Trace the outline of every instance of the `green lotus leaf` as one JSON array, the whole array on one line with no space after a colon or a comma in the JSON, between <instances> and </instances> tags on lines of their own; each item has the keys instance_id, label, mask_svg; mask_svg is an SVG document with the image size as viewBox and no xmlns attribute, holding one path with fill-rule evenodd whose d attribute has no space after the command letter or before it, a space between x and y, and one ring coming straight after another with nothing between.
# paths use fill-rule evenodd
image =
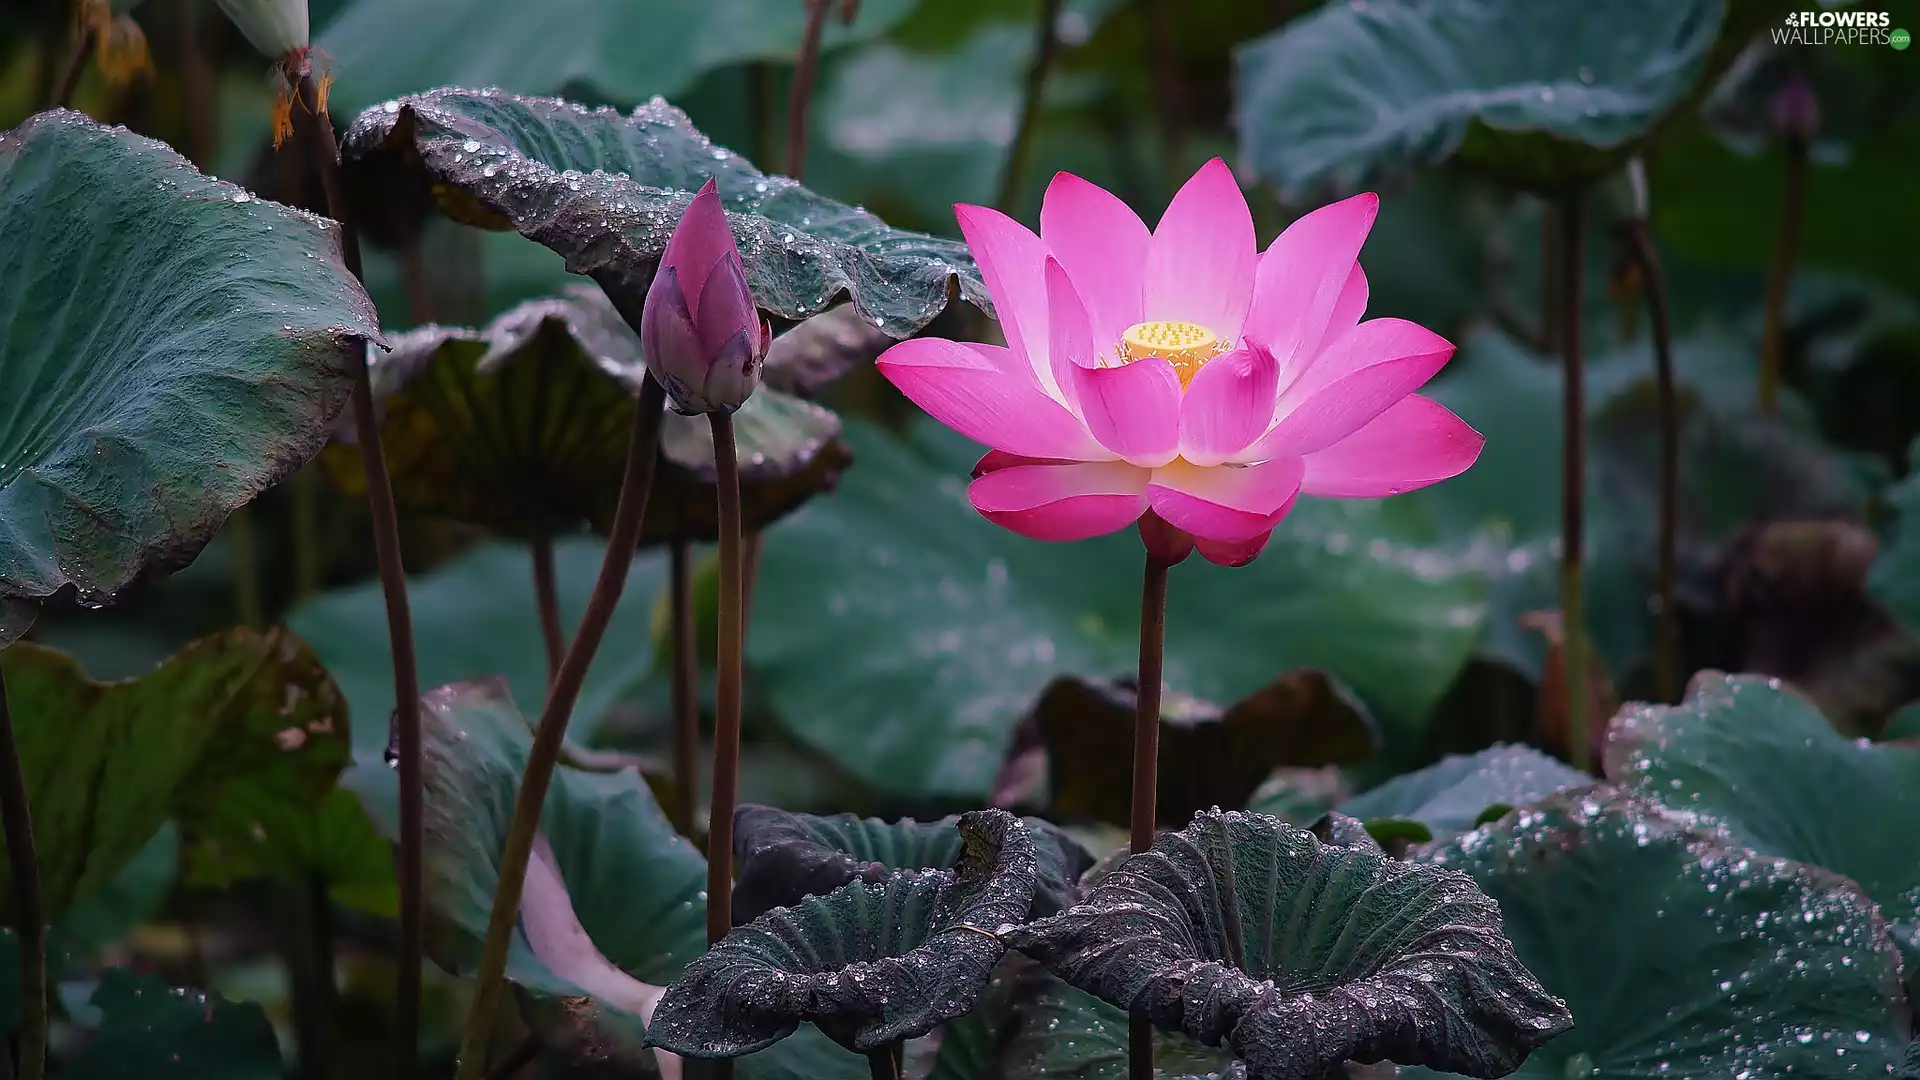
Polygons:
<instances>
[{"instance_id":1,"label":"green lotus leaf","mask_svg":"<svg viewBox=\"0 0 1920 1080\"><path fill-rule=\"evenodd\" d=\"M634 400L646 373L638 337L596 287L575 285L556 298L527 302L503 314L482 331L429 325L397 336L388 355L372 359L372 373L397 500L403 507L524 536L564 534L587 522L604 531L611 524L626 454ZM834 482L849 460L834 413L765 388L734 414L746 528L760 530ZM669 414L662 431L660 458L641 542L718 539L712 437L707 418ZM365 481L355 446L331 446L322 457L334 485L351 495L364 493Z\"/></svg>"},{"instance_id":2,"label":"green lotus leaf","mask_svg":"<svg viewBox=\"0 0 1920 1080\"><path fill-rule=\"evenodd\" d=\"M1525 746L1501 745L1470 755L1450 755L1432 766L1403 775L1339 804L1341 813L1370 822L1379 819L1404 819L1418 822L1443 839L1475 828L1486 809L1498 805L1512 806L1533 802L1566 788L1587 786L1593 778L1539 751Z\"/></svg>"},{"instance_id":3,"label":"green lotus leaf","mask_svg":"<svg viewBox=\"0 0 1920 1080\"><path fill-rule=\"evenodd\" d=\"M878 883L898 869L952 869L964 852L958 815L927 823L906 819L890 822L848 814L825 816L792 813L767 806L743 805L736 811L734 829L736 880L732 908L735 926L746 924L775 907L793 905L808 896L819 896L856 880ZM1078 899L1078 879L1093 864L1093 856L1064 831L1037 817L1022 818L1035 843L1038 875L1033 907L1036 916L1055 913Z\"/></svg>"},{"instance_id":4,"label":"green lotus leaf","mask_svg":"<svg viewBox=\"0 0 1920 1080\"><path fill-rule=\"evenodd\" d=\"M1826 871L1739 848L1652 803L1603 785L1559 794L1431 850L1422 858L1467 873L1499 903L1516 951L1549 990L1565 996L1577 1026L1532 1055L1514 1076L1523 1080L1559 1080L1570 1075L1615 1080L1653 1076L1832 1078L1885 1074L1907 1038L1909 1012L1898 980L1899 960L1875 906L1855 885Z\"/></svg>"},{"instance_id":5,"label":"green lotus leaf","mask_svg":"<svg viewBox=\"0 0 1920 1080\"><path fill-rule=\"evenodd\" d=\"M689 965L660 1002L648 1042L694 1058L732 1057L762 1049L792 1034L802 1021L809 1021L835 1041L855 1052L881 1051L969 1011L986 988L1006 949L997 934L1027 916L1038 880L1034 836L1018 818L1001 810L982 810L962 814L955 825L964 849L953 870L898 870L879 882L855 881L829 893L774 910L735 930Z\"/></svg>"},{"instance_id":6,"label":"green lotus leaf","mask_svg":"<svg viewBox=\"0 0 1920 1080\"><path fill-rule=\"evenodd\" d=\"M714 145L679 111L658 98L629 114L606 108L594 110L556 99L523 98L492 91L440 89L369 109L354 122L342 144L349 183L377 187L397 168L434 193L443 212L469 225L515 229L567 257L569 271L593 275L631 325L638 325L646 291L670 234L695 191L710 178L718 182L758 307L790 320L822 313L845 295L865 319L899 338L918 330L943 309L956 280L962 297L986 309L985 289L963 243L894 229L872 215L813 193L790 179L764 174L739 155Z\"/></svg>"},{"instance_id":7,"label":"green lotus leaf","mask_svg":"<svg viewBox=\"0 0 1920 1080\"><path fill-rule=\"evenodd\" d=\"M1185 830L1159 835L1151 848L1098 881L1080 906L1006 933L1007 941L1070 983L1162 1028L1181 1030L1207 1046L1229 1045L1255 1080L1318 1080L1346 1060L1434 1065L1485 1077L1505 1076L1533 1050L1572 1024L1563 1003L1539 987L1502 933L1500 908L1461 874L1398 862L1342 826L1331 844L1266 814L1203 812Z\"/></svg>"},{"instance_id":8,"label":"green lotus leaf","mask_svg":"<svg viewBox=\"0 0 1920 1080\"><path fill-rule=\"evenodd\" d=\"M1920 1039L1916 1039L1908 1048L1894 1072L1894 1080L1920 1080Z\"/></svg>"},{"instance_id":9,"label":"green lotus leaf","mask_svg":"<svg viewBox=\"0 0 1920 1080\"><path fill-rule=\"evenodd\" d=\"M802 321L772 341L762 371L762 386L809 399L845 374L868 365L896 341L893 337L863 318L852 305L841 305Z\"/></svg>"},{"instance_id":10,"label":"green lotus leaf","mask_svg":"<svg viewBox=\"0 0 1920 1080\"><path fill-rule=\"evenodd\" d=\"M154 977L113 967L105 972L90 1001L101 1013L101 1024L63 1074L72 1080L280 1080L284 1068L274 1027L260 1005L235 1003L205 992L173 988Z\"/></svg>"},{"instance_id":11,"label":"green lotus leaf","mask_svg":"<svg viewBox=\"0 0 1920 1080\"><path fill-rule=\"evenodd\" d=\"M204 176L164 144L95 124L78 113L55 110L0 136L0 296L0 499L0 647L25 632L41 599L71 589L83 605L100 607L137 582L191 563L232 511L284 478L319 451L348 396L355 353L379 338L377 318L362 289L342 265L338 230L321 218L256 199L239 187Z\"/></svg>"},{"instance_id":12,"label":"green lotus leaf","mask_svg":"<svg viewBox=\"0 0 1920 1080\"><path fill-rule=\"evenodd\" d=\"M1321 670L1291 671L1225 709L1178 693L1162 695L1157 808L1160 823L1178 826L1207 808L1242 808L1276 767L1358 763L1374 755L1381 740L1370 716L1345 688ZM1032 715L1047 750L1052 811L1064 819L1091 818L1123 826L1131 823L1132 746L1136 696L1131 679L1110 682L1067 675L1055 679L1041 696Z\"/></svg>"},{"instance_id":13,"label":"green lotus leaf","mask_svg":"<svg viewBox=\"0 0 1920 1080\"><path fill-rule=\"evenodd\" d=\"M300 823L322 803L350 754L345 701L311 651L289 633L238 628L192 644L140 679L109 683L92 681L69 655L31 643L18 643L0 653L31 804L47 916L54 922L76 902L101 890L171 817L181 822L192 863L219 868L226 880L307 869L290 846ZM14 896L0 868L0 903L8 911Z\"/></svg>"},{"instance_id":14,"label":"green lotus leaf","mask_svg":"<svg viewBox=\"0 0 1920 1080\"><path fill-rule=\"evenodd\" d=\"M1591 181L1617 168L1669 117L1702 93L1758 24L1753 16L1730 14L1726 0L1625 0L1604 4L1542 4L1521 0L1423 0L1415 3L1332 4L1236 49L1236 124L1244 163L1293 199L1403 177L1416 169L1454 159L1506 182L1548 191Z\"/></svg>"}]
</instances>

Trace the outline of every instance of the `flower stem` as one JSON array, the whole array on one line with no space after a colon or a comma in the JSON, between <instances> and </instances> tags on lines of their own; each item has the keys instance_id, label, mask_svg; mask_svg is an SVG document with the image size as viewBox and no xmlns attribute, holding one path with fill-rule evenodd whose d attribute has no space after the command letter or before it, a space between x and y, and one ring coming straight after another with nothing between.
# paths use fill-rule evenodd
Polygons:
<instances>
[{"instance_id":1,"label":"flower stem","mask_svg":"<svg viewBox=\"0 0 1920 1080\"><path fill-rule=\"evenodd\" d=\"M742 522L737 454L731 415L721 413L709 414L714 439L719 529L719 587L715 738L708 832L708 942L717 943L731 928L732 828L737 792L742 699L743 650L743 579Z\"/></svg>"},{"instance_id":2,"label":"flower stem","mask_svg":"<svg viewBox=\"0 0 1920 1080\"><path fill-rule=\"evenodd\" d=\"M868 1052L867 1056L870 1068L871 1080L901 1080L901 1043L895 1042Z\"/></svg>"},{"instance_id":3,"label":"flower stem","mask_svg":"<svg viewBox=\"0 0 1920 1080\"><path fill-rule=\"evenodd\" d=\"M557 594L554 557L551 536L543 532L534 536L531 542L531 553L536 599L548 666L550 687L561 665L565 649L564 633Z\"/></svg>"},{"instance_id":4,"label":"flower stem","mask_svg":"<svg viewBox=\"0 0 1920 1080\"><path fill-rule=\"evenodd\" d=\"M635 404L621 485L603 563L579 625L552 682L536 728L499 865L499 876L475 981L474 997L464 1028L458 1060L457 1080L480 1080L486 1068L486 1052L503 992L504 976L530 858L553 773L563 751L567 726L586 674L626 584L652 482L665 400L663 385L649 375Z\"/></svg>"},{"instance_id":5,"label":"flower stem","mask_svg":"<svg viewBox=\"0 0 1920 1080\"><path fill-rule=\"evenodd\" d=\"M375 550L386 607L394 681L400 819L397 874L400 903L395 1033L396 1074L410 1077L417 1069L423 906L421 741L418 678L396 509L363 349L354 349L352 408L366 482ZM363 278L358 240L344 192L337 145L330 118L319 108L318 88L310 73L300 76L295 124L304 132L311 167L318 172L330 216L339 224L345 266L357 278Z\"/></svg>"},{"instance_id":6,"label":"flower stem","mask_svg":"<svg viewBox=\"0 0 1920 1080\"><path fill-rule=\"evenodd\" d=\"M700 784L698 757L700 738L698 690L699 665L693 595L691 542L678 538L671 543L670 586L672 666L671 693L673 716L672 764L674 781L673 822L683 835L693 837Z\"/></svg>"},{"instance_id":7,"label":"flower stem","mask_svg":"<svg viewBox=\"0 0 1920 1080\"><path fill-rule=\"evenodd\" d=\"M1806 139L1790 136L1784 142L1785 158L1784 190L1779 235L1764 304L1762 353L1759 383L1759 402L1762 413L1769 417L1777 415L1779 389L1784 367L1784 315L1800 236L1804 205L1804 186L1808 157L1808 147Z\"/></svg>"},{"instance_id":8,"label":"flower stem","mask_svg":"<svg viewBox=\"0 0 1920 1080\"><path fill-rule=\"evenodd\" d=\"M807 148L810 101L826 19L831 5L830 0L807 0L807 21L788 100L787 137L784 171L790 178L801 179L804 171Z\"/></svg>"},{"instance_id":9,"label":"flower stem","mask_svg":"<svg viewBox=\"0 0 1920 1080\"><path fill-rule=\"evenodd\" d=\"M1151 848L1157 816L1157 753L1161 716L1162 672L1166 600L1169 565L1149 554L1146 559L1142 592L1131 802L1131 853L1140 854ZM1152 1073L1152 1029L1145 1017L1133 1016L1129 1022L1129 1072L1132 1080L1150 1080Z\"/></svg>"},{"instance_id":10,"label":"flower stem","mask_svg":"<svg viewBox=\"0 0 1920 1080\"><path fill-rule=\"evenodd\" d=\"M1660 700L1673 703L1679 696L1679 643L1674 591L1676 574L1679 467L1678 409L1664 272L1646 220L1637 216L1627 224L1628 241L1644 284L1653 339L1661 439L1658 508L1657 594L1658 598L1655 667L1655 691Z\"/></svg>"},{"instance_id":11,"label":"flower stem","mask_svg":"<svg viewBox=\"0 0 1920 1080\"><path fill-rule=\"evenodd\" d=\"M48 1034L46 942L39 866L36 853L26 779L6 694L4 673L0 670L0 815L8 852L19 943L22 1015L19 1033L19 1080L40 1080L44 1076Z\"/></svg>"},{"instance_id":12,"label":"flower stem","mask_svg":"<svg viewBox=\"0 0 1920 1080\"><path fill-rule=\"evenodd\" d=\"M1014 212L1013 202L1018 196L1031 156L1043 100L1045 85L1059 52L1058 27L1064 0L1042 0L1036 35L1035 57L1026 81L1019 118L1003 169L994 205L1010 213Z\"/></svg>"},{"instance_id":13,"label":"flower stem","mask_svg":"<svg viewBox=\"0 0 1920 1080\"><path fill-rule=\"evenodd\" d=\"M1590 767L1587 706L1588 660L1583 614L1582 576L1585 438L1584 421L1584 376L1581 348L1581 313L1585 254L1580 191L1566 192L1557 208L1560 228L1555 247L1560 262L1554 280L1561 290L1556 313L1563 358L1563 508L1561 603L1564 638L1563 654L1564 680L1568 696L1566 728L1570 763L1584 771Z\"/></svg>"}]
</instances>

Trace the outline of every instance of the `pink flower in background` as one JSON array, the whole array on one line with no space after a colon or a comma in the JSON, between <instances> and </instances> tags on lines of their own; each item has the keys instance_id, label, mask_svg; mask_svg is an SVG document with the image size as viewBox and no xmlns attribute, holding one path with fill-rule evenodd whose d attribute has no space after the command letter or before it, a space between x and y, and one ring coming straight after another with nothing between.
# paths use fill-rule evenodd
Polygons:
<instances>
[{"instance_id":1,"label":"pink flower in background","mask_svg":"<svg viewBox=\"0 0 1920 1080\"><path fill-rule=\"evenodd\" d=\"M735 411L757 388L772 332L758 313L745 278L744 266L712 179L708 180L691 202L670 237L644 303L641 324L642 350L647 363L670 395L675 410L687 415Z\"/></svg>"},{"instance_id":2,"label":"pink flower in background","mask_svg":"<svg viewBox=\"0 0 1920 1080\"><path fill-rule=\"evenodd\" d=\"M1116 196L1078 177L1059 173L1045 193L1039 236L995 209L961 204L956 215L1000 316L1007 347L924 338L897 343L877 361L882 373L943 425L992 448L975 469L970 501L987 519L1028 537L1056 542L1098 536L1140 522L1150 548L1176 562L1189 539L1212 562L1238 566L1255 558L1299 494L1369 499L1409 491L1461 473L1474 462L1485 440L1446 408L1414 393L1452 356L1452 344L1414 323L1392 318L1361 321L1369 290L1356 258L1377 213L1378 198L1364 193L1300 217L1261 254L1247 204L1226 163L1215 158L1183 185L1153 232Z\"/></svg>"}]
</instances>

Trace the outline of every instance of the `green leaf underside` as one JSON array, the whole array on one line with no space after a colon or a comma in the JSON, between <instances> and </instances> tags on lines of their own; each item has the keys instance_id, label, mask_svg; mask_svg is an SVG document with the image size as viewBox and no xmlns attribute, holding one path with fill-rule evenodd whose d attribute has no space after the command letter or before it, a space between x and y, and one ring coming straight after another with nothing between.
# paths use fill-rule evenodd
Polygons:
<instances>
[{"instance_id":1,"label":"green leaf underside","mask_svg":"<svg viewBox=\"0 0 1920 1080\"><path fill-rule=\"evenodd\" d=\"M1592 180L1624 160L1648 133L1700 88L1711 67L1726 0L1619 0L1606 4L1542 4L1521 0L1422 0L1410 3L1333 4L1236 49L1236 124L1244 163L1293 198L1329 189L1347 192L1455 157L1507 181L1545 189Z\"/></svg>"},{"instance_id":2,"label":"green leaf underside","mask_svg":"<svg viewBox=\"0 0 1920 1080\"><path fill-rule=\"evenodd\" d=\"M899 870L878 882L857 881L787 908L776 909L729 935L689 965L659 1005L649 1041L694 1058L730 1057L771 1046L808 1020L850 1051L866 1052L921 1035L973 1008L1006 950L995 933L1027 917L1037 878L1034 838L1023 822L1004 811L986 810L963 813L956 826L965 850L954 870Z\"/></svg>"},{"instance_id":3,"label":"green leaf underside","mask_svg":"<svg viewBox=\"0 0 1920 1080\"><path fill-rule=\"evenodd\" d=\"M987 309L986 291L963 243L890 228L873 215L819 196L789 179L764 174L739 155L714 145L678 110L657 99L628 114L550 99L516 97L495 91L441 89L367 110L353 123L342 145L350 183L378 184L388 154L434 191L444 212L468 224L515 229L566 257L570 271L593 275L629 320L637 324L646 291L673 228L696 190L710 177L718 182L758 307L795 321L823 312L845 295L862 316L899 338L918 330L943 309L955 281L962 298Z\"/></svg>"},{"instance_id":4,"label":"green leaf underside","mask_svg":"<svg viewBox=\"0 0 1920 1080\"><path fill-rule=\"evenodd\" d=\"M1560 794L1429 852L1426 858L1467 873L1498 902L1516 950L1550 991L1566 996L1576 1027L1531 1056L1516 1076L1529 1080L1579 1076L1615 1080L1664 1075L1695 1077L1807 1077L1883 1076L1905 1038L1909 1016L1897 978L1897 955L1871 902L1852 883L1824 871L1734 847L1642 799L1602 786Z\"/></svg>"},{"instance_id":5,"label":"green leaf underside","mask_svg":"<svg viewBox=\"0 0 1920 1080\"><path fill-rule=\"evenodd\" d=\"M734 925L743 925L775 907L791 905L806 897L822 895L858 879L873 883L882 881L893 871L907 869L952 869L964 851L957 815L935 821L917 822L911 819L889 822L847 814L824 816L792 813L767 806L747 805L737 809L734 824L736 870L733 906ZM1035 843L1038 874L1034 905L1035 914L1053 914L1077 898L1076 884L1094 859L1077 841L1041 818L1022 818Z\"/></svg>"},{"instance_id":6,"label":"green leaf underside","mask_svg":"<svg viewBox=\"0 0 1920 1080\"><path fill-rule=\"evenodd\" d=\"M638 338L596 287L571 287L560 297L525 303L503 314L482 331L431 325L397 336L388 355L374 359L372 374L397 499L404 508L525 536L571 532L585 523L603 531L610 527L626 456L636 396L646 372ZM833 486L849 459L832 412L763 387L735 415L745 528L761 530L812 495ZM716 539L713 444L708 419L668 414L662 433L660 462L642 533L642 543ZM322 457L333 484L351 495L366 487L357 447L336 444Z\"/></svg>"},{"instance_id":7,"label":"green leaf underside","mask_svg":"<svg viewBox=\"0 0 1920 1080\"><path fill-rule=\"evenodd\" d=\"M259 1005L234 1003L200 991L171 988L157 978L115 968L106 971L90 1000L102 1012L102 1023L64 1074L72 1080L279 1080L284 1070L273 1025Z\"/></svg>"},{"instance_id":8,"label":"green leaf underside","mask_svg":"<svg viewBox=\"0 0 1920 1080\"><path fill-rule=\"evenodd\" d=\"M1372 720L1347 690L1321 671L1299 671L1286 674L1225 709L1181 695L1163 695L1158 761L1157 806L1160 823L1177 827L1207 808L1242 808L1275 768L1354 764L1372 757L1380 740ZM1047 747L1052 811L1065 819L1091 818L1118 825L1131 824L1131 750L1136 697L1131 685L1062 675L1049 685L1032 713Z\"/></svg>"},{"instance_id":9,"label":"green leaf underside","mask_svg":"<svg viewBox=\"0 0 1920 1080\"><path fill-rule=\"evenodd\" d=\"M927 424L902 441L849 418L845 435L858 461L831 499L816 500L769 531L748 641L751 663L786 729L879 791L984 799L1001 767L1013 729L1050 681L1063 673L1127 671L1137 662L1139 540L1132 530L1076 544L1042 544L1016 536L980 518L966 499L967 477L981 449ZM1291 667L1320 667L1352 688L1380 720L1390 749L1412 745L1416 724L1440 698L1473 647L1484 612L1482 586L1464 561L1428 546L1423 504L1400 499L1375 502L1302 500L1254 564L1231 570L1189 560L1170 589L1165 682L1170 689L1214 700L1237 700Z\"/></svg>"},{"instance_id":10,"label":"green leaf underside","mask_svg":"<svg viewBox=\"0 0 1920 1080\"><path fill-rule=\"evenodd\" d=\"M232 511L295 470L325 444L333 416L346 404L355 353L379 336L373 307L341 262L338 232L320 218L253 198L239 187L204 176L165 145L58 110L0 135L0 274L0 545L0 647L26 631L37 601L69 587L88 606L101 606L144 578L189 564Z\"/></svg>"},{"instance_id":11,"label":"green leaf underside","mask_svg":"<svg viewBox=\"0 0 1920 1080\"><path fill-rule=\"evenodd\" d=\"M1364 820L1406 819L1418 822L1443 839L1474 828L1483 812L1497 805L1514 806L1532 802L1567 788L1586 786L1592 778L1539 751L1525 746L1501 745L1470 755L1451 755L1424 769L1402 775L1340 804L1341 813Z\"/></svg>"},{"instance_id":12,"label":"green leaf underside","mask_svg":"<svg viewBox=\"0 0 1920 1080\"><path fill-rule=\"evenodd\" d=\"M93 682L65 653L24 642L0 652L33 815L47 920L56 921L75 901L102 890L170 817L181 821L195 863L219 869L226 880L302 869L295 840L302 823L322 802L349 755L346 703L311 652L289 633L238 628L191 645L142 678L114 683ZM10 914L13 894L0 868L0 902Z\"/></svg>"},{"instance_id":13,"label":"green leaf underside","mask_svg":"<svg viewBox=\"0 0 1920 1080\"><path fill-rule=\"evenodd\" d=\"M1009 933L1008 942L1099 998L1215 1047L1226 1042L1255 1078L1315 1080L1347 1060L1434 1064L1484 1076L1501 1076L1570 1023L1564 1005L1541 989L1502 936L1499 908L1463 875L1389 860L1370 840L1327 845L1276 818L1241 812L1199 814L1187 829L1157 837L1153 847L1100 880L1080 906Z\"/></svg>"},{"instance_id":14,"label":"green leaf underside","mask_svg":"<svg viewBox=\"0 0 1920 1080\"><path fill-rule=\"evenodd\" d=\"M1673 707L1637 705L1624 710L1611 726L1605 758L1608 778L1676 810L1703 815L1723 828L1734 842L1763 853L1824 868L1857 882L1891 921L1920 921L1920 834L1895 824L1920 821L1920 748L1874 744L1841 736L1811 702L1770 679L1708 672L1697 676L1683 704Z\"/></svg>"}]
</instances>

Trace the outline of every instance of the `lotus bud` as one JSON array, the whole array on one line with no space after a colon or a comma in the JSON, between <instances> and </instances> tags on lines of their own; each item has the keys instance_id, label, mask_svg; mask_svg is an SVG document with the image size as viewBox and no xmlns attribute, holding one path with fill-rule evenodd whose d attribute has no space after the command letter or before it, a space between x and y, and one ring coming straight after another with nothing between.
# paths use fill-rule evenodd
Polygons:
<instances>
[{"instance_id":1,"label":"lotus bud","mask_svg":"<svg viewBox=\"0 0 1920 1080\"><path fill-rule=\"evenodd\" d=\"M1775 133L1782 138L1803 143L1811 142L1818 130L1820 123L1818 102L1811 83L1797 71L1789 74L1785 82L1776 93L1770 105L1771 120Z\"/></svg>"},{"instance_id":2,"label":"lotus bud","mask_svg":"<svg viewBox=\"0 0 1920 1080\"><path fill-rule=\"evenodd\" d=\"M648 366L665 387L677 412L689 415L735 411L757 388L772 332L758 314L745 278L744 268L713 181L709 180L685 211L667 245L645 301L641 323L642 346Z\"/></svg>"}]
</instances>

